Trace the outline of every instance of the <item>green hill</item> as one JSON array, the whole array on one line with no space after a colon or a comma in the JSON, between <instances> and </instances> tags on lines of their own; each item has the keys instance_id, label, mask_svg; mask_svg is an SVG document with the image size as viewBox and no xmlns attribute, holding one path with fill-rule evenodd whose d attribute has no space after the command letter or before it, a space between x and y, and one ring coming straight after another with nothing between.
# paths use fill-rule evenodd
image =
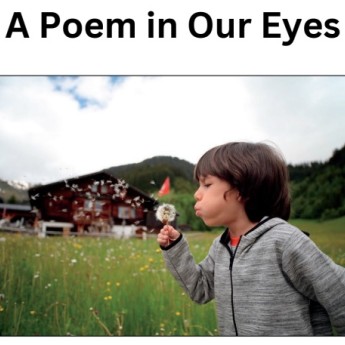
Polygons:
<instances>
[{"instance_id":1,"label":"green hill","mask_svg":"<svg viewBox=\"0 0 345 345\"><path fill-rule=\"evenodd\" d=\"M133 185L147 193L154 193L158 191L166 178L169 175L171 183L171 188L178 193L191 192L195 187L195 183L193 183L193 177L194 165L184 160L175 157L165 156L157 156L138 163L112 167L104 170L110 173L117 177L125 179L129 184Z\"/></svg>"},{"instance_id":2,"label":"green hill","mask_svg":"<svg viewBox=\"0 0 345 345\"><path fill-rule=\"evenodd\" d=\"M292 195L292 218L320 219L327 219L339 217L345 215L345 147L335 150L331 158L327 161L323 163L317 162L293 166L289 166Z\"/></svg>"}]
</instances>

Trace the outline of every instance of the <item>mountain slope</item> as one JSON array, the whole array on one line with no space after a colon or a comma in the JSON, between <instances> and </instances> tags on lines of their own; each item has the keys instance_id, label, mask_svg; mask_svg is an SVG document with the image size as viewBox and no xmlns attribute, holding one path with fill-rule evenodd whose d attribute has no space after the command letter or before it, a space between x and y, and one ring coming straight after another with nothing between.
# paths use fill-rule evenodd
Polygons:
<instances>
[{"instance_id":1,"label":"mountain slope","mask_svg":"<svg viewBox=\"0 0 345 345\"><path fill-rule=\"evenodd\" d=\"M29 199L28 194L26 189L20 188L13 186L8 182L4 181L0 179L0 202L3 202L8 203L6 202L15 203L28 203Z\"/></svg>"},{"instance_id":2,"label":"mountain slope","mask_svg":"<svg viewBox=\"0 0 345 345\"><path fill-rule=\"evenodd\" d=\"M175 157L165 156L157 156L138 163L131 164L108 168L104 170L117 177L125 179L127 182L148 193L157 192L167 176L169 176L171 181L171 185L175 192L183 192L188 191L193 184L193 177L194 165L184 160Z\"/></svg>"},{"instance_id":3,"label":"mountain slope","mask_svg":"<svg viewBox=\"0 0 345 345\"><path fill-rule=\"evenodd\" d=\"M324 163L313 163L290 167L292 198L292 217L297 218L326 219L339 217L345 215L345 147L335 150L331 158Z\"/></svg>"}]
</instances>

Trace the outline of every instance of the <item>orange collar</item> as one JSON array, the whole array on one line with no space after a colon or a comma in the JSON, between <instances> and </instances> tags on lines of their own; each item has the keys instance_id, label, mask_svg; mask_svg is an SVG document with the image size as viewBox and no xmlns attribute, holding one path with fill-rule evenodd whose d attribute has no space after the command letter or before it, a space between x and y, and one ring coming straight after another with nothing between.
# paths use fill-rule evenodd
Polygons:
<instances>
[{"instance_id":1,"label":"orange collar","mask_svg":"<svg viewBox=\"0 0 345 345\"><path fill-rule=\"evenodd\" d=\"M240 240L240 237L231 237L230 240L230 246L233 247L237 247L238 244Z\"/></svg>"}]
</instances>

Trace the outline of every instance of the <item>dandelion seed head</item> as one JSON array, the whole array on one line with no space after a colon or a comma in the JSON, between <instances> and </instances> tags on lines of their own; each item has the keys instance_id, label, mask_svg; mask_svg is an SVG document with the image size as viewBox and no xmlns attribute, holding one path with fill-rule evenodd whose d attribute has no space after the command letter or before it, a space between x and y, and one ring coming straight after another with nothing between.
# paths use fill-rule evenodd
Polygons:
<instances>
[{"instance_id":1,"label":"dandelion seed head","mask_svg":"<svg viewBox=\"0 0 345 345\"><path fill-rule=\"evenodd\" d=\"M157 209L156 214L156 218L163 223L166 224L173 221L174 220L176 215L176 211L175 207L171 204L161 204Z\"/></svg>"}]
</instances>

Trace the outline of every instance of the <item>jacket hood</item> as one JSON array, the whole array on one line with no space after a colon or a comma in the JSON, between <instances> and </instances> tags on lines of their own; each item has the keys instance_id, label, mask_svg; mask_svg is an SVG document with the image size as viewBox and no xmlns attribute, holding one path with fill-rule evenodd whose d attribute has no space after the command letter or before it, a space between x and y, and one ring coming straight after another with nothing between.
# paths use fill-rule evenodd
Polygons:
<instances>
[{"instance_id":1,"label":"jacket hood","mask_svg":"<svg viewBox=\"0 0 345 345\"><path fill-rule=\"evenodd\" d=\"M286 224L287 222L282 219L278 218L265 218L254 227L248 231L248 232L241 236L240 243L240 247L244 248L254 243L256 240L267 232L271 230L276 226L282 224ZM229 234L228 227L221 236L220 241L220 243L227 246L230 240L230 236Z\"/></svg>"}]
</instances>

